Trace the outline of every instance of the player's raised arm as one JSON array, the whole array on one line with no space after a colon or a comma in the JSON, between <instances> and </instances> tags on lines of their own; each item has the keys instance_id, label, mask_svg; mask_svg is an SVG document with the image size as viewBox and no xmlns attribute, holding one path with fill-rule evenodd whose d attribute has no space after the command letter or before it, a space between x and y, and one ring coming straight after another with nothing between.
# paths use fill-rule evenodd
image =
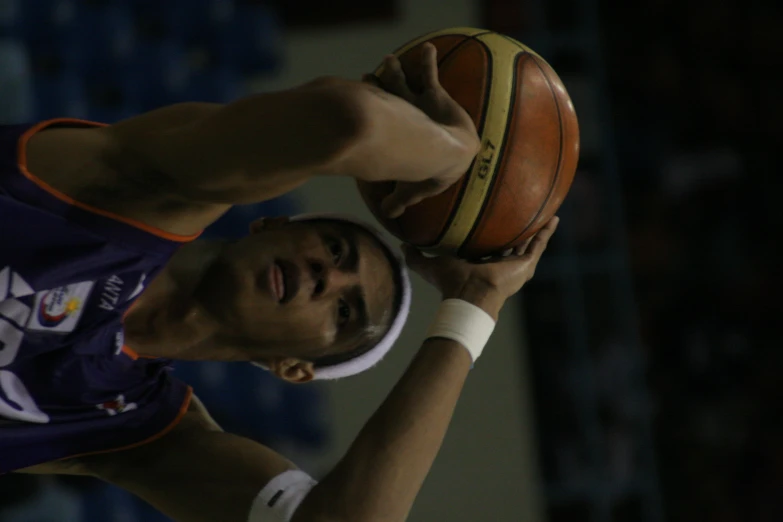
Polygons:
<instances>
[{"instance_id":1,"label":"player's raised arm","mask_svg":"<svg viewBox=\"0 0 783 522\"><path fill-rule=\"evenodd\" d=\"M212 429L202 413L195 412L170 434L141 448L86 459L86 466L97 475L135 493L179 522L264 522L268 520L289 520L295 522L404 522L441 445L463 385L473 363L479 355L492 330L500 308L532 276L537 263L557 225L556 218L511 257L496 262L475 265L452 258L429 259L415 251L407 252L411 267L439 288L446 299L425 343L397 385L363 429L338 465L319 484L294 469L292 464L256 442Z\"/></svg>"},{"instance_id":2,"label":"player's raised arm","mask_svg":"<svg viewBox=\"0 0 783 522\"><path fill-rule=\"evenodd\" d=\"M200 111L184 123L174 126L168 120L171 108L153 112L118 123L107 130L117 144L156 171L172 179L190 198L217 203L245 203L267 199L288 191L314 176L324 175L347 176L367 181L393 180L415 182L436 178L453 182L466 171L478 149L478 138L470 117L437 85L437 66L433 47L422 70L429 72L430 83L418 99L408 99L390 94L370 83L330 78L323 78L294 89L250 96L230 104Z\"/></svg>"}]
</instances>

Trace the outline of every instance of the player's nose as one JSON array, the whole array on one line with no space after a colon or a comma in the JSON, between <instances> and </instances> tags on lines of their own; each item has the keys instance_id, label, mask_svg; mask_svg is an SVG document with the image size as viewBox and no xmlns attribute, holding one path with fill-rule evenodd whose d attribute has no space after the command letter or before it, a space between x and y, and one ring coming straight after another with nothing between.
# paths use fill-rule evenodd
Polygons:
<instances>
[{"instance_id":1,"label":"player's nose","mask_svg":"<svg viewBox=\"0 0 783 522\"><path fill-rule=\"evenodd\" d=\"M313 289L312 294L313 298L321 298L330 296L344 291L344 289L357 285L359 280L358 275L354 272L341 269L337 267L329 266L325 263L317 260L312 260L310 263L310 271L313 283Z\"/></svg>"}]
</instances>

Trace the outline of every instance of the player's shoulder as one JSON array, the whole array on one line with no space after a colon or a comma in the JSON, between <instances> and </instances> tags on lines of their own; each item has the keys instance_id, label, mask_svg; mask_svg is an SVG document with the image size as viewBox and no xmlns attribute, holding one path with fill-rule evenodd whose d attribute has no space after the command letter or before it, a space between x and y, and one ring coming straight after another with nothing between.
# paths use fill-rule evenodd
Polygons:
<instances>
[{"instance_id":1,"label":"player's shoulder","mask_svg":"<svg viewBox=\"0 0 783 522\"><path fill-rule=\"evenodd\" d=\"M71 197L86 184L99 179L106 173L101 161L112 150L112 139L105 127L98 127L50 125L41 125L33 127L20 141L18 162L20 166L51 187Z\"/></svg>"},{"instance_id":2,"label":"player's shoulder","mask_svg":"<svg viewBox=\"0 0 783 522\"><path fill-rule=\"evenodd\" d=\"M28 177L33 178L41 186L84 208L128 222L138 223L161 232L178 236L191 236L198 233L228 208L207 208L189 198L179 186L156 167L150 159L136 150L134 136L155 132L164 132L167 126L184 125L189 118L195 118L210 106L184 104L162 109L113 125L99 125L59 124L42 127L23 139L19 148L19 162Z\"/></svg>"},{"instance_id":3,"label":"player's shoulder","mask_svg":"<svg viewBox=\"0 0 783 522\"><path fill-rule=\"evenodd\" d=\"M97 194L103 193L107 198L109 187L116 185L119 181L139 183L138 176L120 176L130 169L142 171L139 165L133 165L132 155L127 154L125 146L110 126L48 125L39 128L21 140L19 150L19 163L29 174L56 190L81 203L97 206L115 202L95 201Z\"/></svg>"}]
</instances>

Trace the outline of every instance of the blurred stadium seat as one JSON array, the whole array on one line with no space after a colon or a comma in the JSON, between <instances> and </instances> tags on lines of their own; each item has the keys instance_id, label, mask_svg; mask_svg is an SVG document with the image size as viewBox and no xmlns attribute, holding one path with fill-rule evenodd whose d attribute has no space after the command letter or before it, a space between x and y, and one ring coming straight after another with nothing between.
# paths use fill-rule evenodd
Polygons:
<instances>
[{"instance_id":1,"label":"blurred stadium seat","mask_svg":"<svg viewBox=\"0 0 783 522\"><path fill-rule=\"evenodd\" d=\"M112 122L137 112L180 101L227 101L242 94L246 78L270 73L279 66L281 53L279 24L274 12L266 7L224 0L34 0L1 0L0 5L0 36L25 45L28 50L35 81L36 120L55 115L81 117L101 121Z\"/></svg>"},{"instance_id":2,"label":"blurred stadium seat","mask_svg":"<svg viewBox=\"0 0 783 522\"><path fill-rule=\"evenodd\" d=\"M17 38L21 30L20 26L21 8L21 0L4 0L0 2L0 39Z\"/></svg>"},{"instance_id":3,"label":"blurred stadium seat","mask_svg":"<svg viewBox=\"0 0 783 522\"><path fill-rule=\"evenodd\" d=\"M30 119L33 110L32 75L29 63L29 56L26 48L14 40L0 38L0 123L8 123L12 124L26 121Z\"/></svg>"},{"instance_id":4,"label":"blurred stadium seat","mask_svg":"<svg viewBox=\"0 0 783 522\"><path fill-rule=\"evenodd\" d=\"M190 74L186 49L181 43L173 39L156 42L140 42L136 47L132 56L125 62L117 63L113 80L122 90L127 100L139 104L143 110L148 110L180 101L188 85Z\"/></svg>"},{"instance_id":5,"label":"blurred stadium seat","mask_svg":"<svg viewBox=\"0 0 783 522\"><path fill-rule=\"evenodd\" d=\"M231 31L216 31L211 35L213 39L211 46L214 53L216 62L221 65L237 68L245 74L251 74L257 70L275 70L278 65L282 49L278 19L273 12L266 7L259 5L247 5L238 11L230 25Z\"/></svg>"},{"instance_id":6,"label":"blurred stadium seat","mask_svg":"<svg viewBox=\"0 0 783 522\"><path fill-rule=\"evenodd\" d=\"M88 116L86 94L82 78L71 72L56 74L39 75L34 78L34 91L36 119L45 119L64 116L83 118Z\"/></svg>"}]
</instances>

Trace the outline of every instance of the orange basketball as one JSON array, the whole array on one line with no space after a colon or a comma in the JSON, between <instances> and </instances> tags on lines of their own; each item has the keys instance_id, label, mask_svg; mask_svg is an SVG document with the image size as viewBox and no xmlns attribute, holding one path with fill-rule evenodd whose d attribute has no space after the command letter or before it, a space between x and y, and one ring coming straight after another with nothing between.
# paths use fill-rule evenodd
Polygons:
<instances>
[{"instance_id":1,"label":"orange basketball","mask_svg":"<svg viewBox=\"0 0 783 522\"><path fill-rule=\"evenodd\" d=\"M557 211L571 186L577 165L579 150L578 122L572 102L561 80L545 60L523 44L495 32L469 28L450 28L425 35L408 43L396 52L408 77L417 79L421 61L421 45L428 41L437 46L440 82L447 91L474 119L481 141L481 149L468 172L453 186L443 193L409 208L398 219L388 219L380 212L380 202L393 188L393 183L357 182L363 199L375 216L388 231L400 239L430 252L454 254L470 259L499 254L522 243L540 229Z\"/></svg>"}]
</instances>

